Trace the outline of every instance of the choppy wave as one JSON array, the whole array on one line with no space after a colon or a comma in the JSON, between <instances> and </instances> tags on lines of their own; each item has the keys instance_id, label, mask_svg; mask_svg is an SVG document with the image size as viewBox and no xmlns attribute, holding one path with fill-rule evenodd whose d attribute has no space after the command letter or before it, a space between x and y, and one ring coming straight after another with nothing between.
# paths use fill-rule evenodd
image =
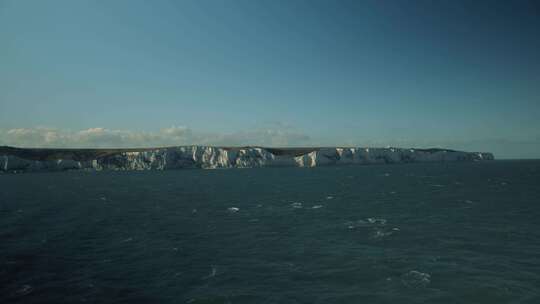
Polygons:
<instances>
[{"instance_id":1,"label":"choppy wave","mask_svg":"<svg viewBox=\"0 0 540 304\"><path fill-rule=\"evenodd\" d=\"M416 288L420 287L424 287L431 283L431 275L427 273L422 272L415 270L411 270L401 276L401 280L404 285L408 287Z\"/></svg>"}]
</instances>

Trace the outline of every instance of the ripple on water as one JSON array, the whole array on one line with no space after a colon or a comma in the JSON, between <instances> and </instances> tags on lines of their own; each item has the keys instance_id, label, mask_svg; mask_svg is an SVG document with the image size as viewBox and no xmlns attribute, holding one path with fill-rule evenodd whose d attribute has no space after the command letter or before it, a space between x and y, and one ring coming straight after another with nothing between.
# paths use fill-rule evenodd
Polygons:
<instances>
[{"instance_id":1,"label":"ripple on water","mask_svg":"<svg viewBox=\"0 0 540 304\"><path fill-rule=\"evenodd\" d=\"M355 221L351 221L345 222L345 227L346 225L349 229L353 229L363 227L370 227L385 226L387 222L387 220L382 218L367 218L366 220L362 219Z\"/></svg>"},{"instance_id":2,"label":"ripple on water","mask_svg":"<svg viewBox=\"0 0 540 304\"><path fill-rule=\"evenodd\" d=\"M381 239L391 235L395 232L393 231L385 230L383 229L375 228L374 231L371 236L374 239Z\"/></svg>"},{"instance_id":3,"label":"ripple on water","mask_svg":"<svg viewBox=\"0 0 540 304\"><path fill-rule=\"evenodd\" d=\"M15 292L20 296L22 296L27 295L33 291L33 287L29 285L24 285Z\"/></svg>"},{"instance_id":4,"label":"ripple on water","mask_svg":"<svg viewBox=\"0 0 540 304\"><path fill-rule=\"evenodd\" d=\"M401 278L403 284L408 287L415 288L424 287L431 283L431 275L427 273L424 273L416 270L412 270L402 275Z\"/></svg>"},{"instance_id":5,"label":"ripple on water","mask_svg":"<svg viewBox=\"0 0 540 304\"><path fill-rule=\"evenodd\" d=\"M205 280L216 276L217 272L217 268L214 266L212 266L211 269L210 273L202 278L202 279L206 279Z\"/></svg>"},{"instance_id":6,"label":"ripple on water","mask_svg":"<svg viewBox=\"0 0 540 304\"><path fill-rule=\"evenodd\" d=\"M302 203L298 202L293 202L292 204L291 202L291 207L295 208L296 209L302 208L303 207Z\"/></svg>"}]
</instances>

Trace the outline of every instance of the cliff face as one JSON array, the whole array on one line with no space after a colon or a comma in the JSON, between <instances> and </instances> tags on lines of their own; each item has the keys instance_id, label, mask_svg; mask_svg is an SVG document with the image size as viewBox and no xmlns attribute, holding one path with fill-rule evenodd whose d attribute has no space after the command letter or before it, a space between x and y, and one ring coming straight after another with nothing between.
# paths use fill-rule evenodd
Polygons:
<instances>
[{"instance_id":1,"label":"cliff face","mask_svg":"<svg viewBox=\"0 0 540 304\"><path fill-rule=\"evenodd\" d=\"M184 146L180 147L141 149L94 150L84 149L23 149L7 147L0 147L0 171L54 171L74 169L107 170L160 170L190 168L212 169L217 168L241 168L282 166L311 167L327 165L366 164L382 164L412 162L480 161L495 159L491 153L466 152L440 149L365 148L273 148L251 147L234 148L201 146Z\"/></svg>"}]
</instances>

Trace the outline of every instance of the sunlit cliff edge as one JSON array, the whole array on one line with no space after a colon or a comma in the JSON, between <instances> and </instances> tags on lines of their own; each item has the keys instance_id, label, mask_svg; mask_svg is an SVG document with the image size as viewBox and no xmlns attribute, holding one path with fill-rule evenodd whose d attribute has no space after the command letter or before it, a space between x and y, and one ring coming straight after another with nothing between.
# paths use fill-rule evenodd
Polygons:
<instances>
[{"instance_id":1,"label":"sunlit cliff edge","mask_svg":"<svg viewBox=\"0 0 540 304\"><path fill-rule=\"evenodd\" d=\"M446 149L378 148L325 147L317 148L273 148L249 146L243 147L185 146L156 148L114 149L59 149L37 148L18 148L6 146L0 146L0 172L51 171L74 170L80 169L87 170L161 170L191 168L211 169L222 168L281 167L310 167L355 164L382 164L426 162L481 161L494 159L493 154L482 152L465 152Z\"/></svg>"}]
</instances>

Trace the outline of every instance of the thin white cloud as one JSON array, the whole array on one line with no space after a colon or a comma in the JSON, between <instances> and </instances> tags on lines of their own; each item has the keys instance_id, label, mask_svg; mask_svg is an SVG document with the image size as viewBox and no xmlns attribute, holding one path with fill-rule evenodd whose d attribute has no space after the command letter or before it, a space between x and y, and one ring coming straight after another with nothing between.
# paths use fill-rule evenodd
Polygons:
<instances>
[{"instance_id":1,"label":"thin white cloud","mask_svg":"<svg viewBox=\"0 0 540 304\"><path fill-rule=\"evenodd\" d=\"M0 129L0 145L6 145L22 147L50 147L93 148L132 147L152 147L199 144L204 145L233 146L246 145L277 146L287 146L310 145L310 139L308 135L295 131L290 131L282 129L254 129L250 131L246 131L231 133L206 133L196 132L186 126L172 126L156 132L139 132L127 130L116 130L98 127L75 131L52 128L34 128Z\"/></svg>"}]
</instances>

